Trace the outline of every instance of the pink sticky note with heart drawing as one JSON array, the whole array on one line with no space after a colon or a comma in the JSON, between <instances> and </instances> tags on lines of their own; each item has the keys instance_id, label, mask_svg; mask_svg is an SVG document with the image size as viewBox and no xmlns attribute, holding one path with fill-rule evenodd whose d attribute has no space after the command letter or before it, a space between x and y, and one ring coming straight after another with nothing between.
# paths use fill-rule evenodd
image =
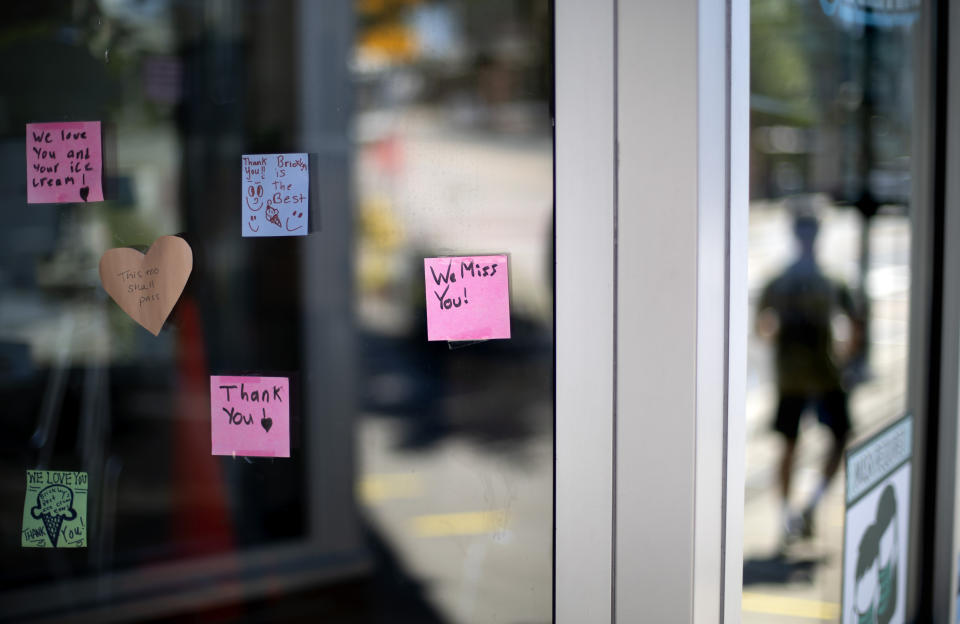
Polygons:
<instances>
[{"instance_id":1,"label":"pink sticky note with heart drawing","mask_svg":"<svg viewBox=\"0 0 960 624\"><path fill-rule=\"evenodd\" d=\"M233 456L290 457L290 434L289 379L284 377L210 376L212 454Z\"/></svg>"},{"instance_id":2,"label":"pink sticky note with heart drawing","mask_svg":"<svg viewBox=\"0 0 960 624\"><path fill-rule=\"evenodd\" d=\"M101 125L99 121L91 122L63 122L29 123L26 128L27 203L61 203L103 201Z\"/></svg>"},{"instance_id":3,"label":"pink sticky note with heart drawing","mask_svg":"<svg viewBox=\"0 0 960 624\"><path fill-rule=\"evenodd\" d=\"M428 337L428 341L460 341L510 338L509 284L506 255L426 258L424 262Z\"/></svg>"}]
</instances>

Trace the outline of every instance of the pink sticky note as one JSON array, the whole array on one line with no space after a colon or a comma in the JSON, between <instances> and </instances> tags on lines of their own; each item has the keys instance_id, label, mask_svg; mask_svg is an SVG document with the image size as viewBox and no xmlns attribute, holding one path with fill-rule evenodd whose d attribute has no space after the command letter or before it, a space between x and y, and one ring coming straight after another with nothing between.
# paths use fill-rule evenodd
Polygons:
<instances>
[{"instance_id":1,"label":"pink sticky note","mask_svg":"<svg viewBox=\"0 0 960 624\"><path fill-rule=\"evenodd\" d=\"M26 125L27 203L55 203L103 201L102 170L101 123L97 122L63 122L31 123Z\"/></svg>"},{"instance_id":2,"label":"pink sticky note","mask_svg":"<svg viewBox=\"0 0 960 624\"><path fill-rule=\"evenodd\" d=\"M289 384L287 377L210 376L212 455L275 457L290 457Z\"/></svg>"},{"instance_id":3,"label":"pink sticky note","mask_svg":"<svg viewBox=\"0 0 960 624\"><path fill-rule=\"evenodd\" d=\"M510 338L509 287L506 255L488 256L429 258L424 259L428 337L429 341L453 341Z\"/></svg>"}]
</instances>

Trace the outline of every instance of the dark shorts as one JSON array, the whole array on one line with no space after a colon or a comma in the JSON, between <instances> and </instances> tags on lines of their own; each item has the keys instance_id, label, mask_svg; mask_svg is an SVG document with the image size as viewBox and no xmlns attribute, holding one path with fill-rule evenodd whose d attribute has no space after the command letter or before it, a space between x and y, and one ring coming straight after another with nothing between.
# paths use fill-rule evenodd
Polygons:
<instances>
[{"instance_id":1,"label":"dark shorts","mask_svg":"<svg viewBox=\"0 0 960 624\"><path fill-rule=\"evenodd\" d=\"M816 409L818 420L830 429L836 440L845 440L851 428L851 424L848 409L846 391L836 390L817 396L781 396L777 408L774 429L790 440L795 440L798 435L800 419L803 413L808 406Z\"/></svg>"}]
</instances>

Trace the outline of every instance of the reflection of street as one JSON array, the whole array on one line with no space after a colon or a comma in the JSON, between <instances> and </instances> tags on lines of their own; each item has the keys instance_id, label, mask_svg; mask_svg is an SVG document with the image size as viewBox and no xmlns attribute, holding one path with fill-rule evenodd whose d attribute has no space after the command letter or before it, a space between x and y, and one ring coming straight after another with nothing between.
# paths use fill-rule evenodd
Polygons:
<instances>
[{"instance_id":1,"label":"reflection of street","mask_svg":"<svg viewBox=\"0 0 960 624\"><path fill-rule=\"evenodd\" d=\"M743 622L837 621L840 603L844 505L842 473L833 483L816 512L814 538L789 547L784 553L778 552L782 532L776 474L780 438L769 428L776 399L770 346L751 333L748 344L747 446L744 545L744 579ZM905 405L906 377L910 229L907 216L877 216L871 232L872 263L866 280L871 302L870 351L872 378L852 391L853 440L901 414ZM781 204L757 203L751 206L749 276L752 315L761 286L792 257L791 217ZM860 217L854 210L828 210L823 216L818 255L827 271L852 285L858 285L857 271ZM820 464L831 443L828 430L817 426L813 418L803 426L797 453L795 500L805 500L818 481Z\"/></svg>"},{"instance_id":2,"label":"reflection of street","mask_svg":"<svg viewBox=\"0 0 960 624\"><path fill-rule=\"evenodd\" d=\"M462 439L447 438L426 452L414 453L397 448L404 431L400 422L366 417L360 425L360 442L363 449L361 495L373 525L405 563L406 567L425 587L431 603L452 622L548 621L551 610L550 564L552 556L552 442L549 427L551 411L545 404L542 432L526 443L522 457L492 452Z\"/></svg>"},{"instance_id":3,"label":"reflection of street","mask_svg":"<svg viewBox=\"0 0 960 624\"><path fill-rule=\"evenodd\" d=\"M358 251L358 303L361 323L363 412L358 421L358 498L372 528L446 622L548 622L552 614L553 412L551 302L552 149L548 135L520 132L509 137L460 128L434 111L415 109L358 116L358 129L364 143L357 161L361 233ZM452 349L444 342L427 342L422 257L485 253L509 253L511 337Z\"/></svg>"},{"instance_id":4,"label":"reflection of street","mask_svg":"<svg viewBox=\"0 0 960 624\"><path fill-rule=\"evenodd\" d=\"M365 360L376 364L366 371L366 410L358 424L360 456L358 496L374 529L388 545L410 575L423 587L430 603L451 622L549 621L551 609L552 535L552 359L547 330L527 323L514 323L514 341L492 341L452 350L444 343L425 343L420 336L407 341L369 336L364 340Z\"/></svg>"},{"instance_id":5,"label":"reflection of street","mask_svg":"<svg viewBox=\"0 0 960 624\"><path fill-rule=\"evenodd\" d=\"M506 253L510 256L511 311L546 322L552 317L552 289L549 283L552 233L552 146L550 136L532 132L508 137L471 131L453 126L436 112L413 110L400 113L359 115L357 132L368 141L360 151L357 163L358 199L362 227L358 252L361 321L386 333L419 329L411 316L410 292L423 293L422 281L418 283L423 257L450 255Z\"/></svg>"}]
</instances>

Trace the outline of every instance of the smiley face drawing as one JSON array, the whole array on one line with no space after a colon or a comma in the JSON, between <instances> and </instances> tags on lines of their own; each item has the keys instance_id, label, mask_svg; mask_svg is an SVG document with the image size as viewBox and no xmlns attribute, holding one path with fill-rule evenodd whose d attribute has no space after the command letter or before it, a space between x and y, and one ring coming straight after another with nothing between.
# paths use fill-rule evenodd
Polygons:
<instances>
[{"instance_id":1,"label":"smiley face drawing","mask_svg":"<svg viewBox=\"0 0 960 624\"><path fill-rule=\"evenodd\" d=\"M254 212L259 211L262 206L262 200L264 192L261 184L254 185L252 184L247 187L245 197L244 197L247 207Z\"/></svg>"},{"instance_id":2,"label":"smiley face drawing","mask_svg":"<svg viewBox=\"0 0 960 624\"><path fill-rule=\"evenodd\" d=\"M285 223L285 227L288 232L293 232L303 228L303 224L298 225L292 228L290 226L290 222L291 218L298 220L301 220L303 217L303 212L295 211L291 213L291 216L286 218Z\"/></svg>"},{"instance_id":3,"label":"smiley face drawing","mask_svg":"<svg viewBox=\"0 0 960 624\"><path fill-rule=\"evenodd\" d=\"M259 223L255 229L252 224L256 223L257 218L255 215L251 215L248 222L247 223L249 229L253 232L259 232Z\"/></svg>"}]
</instances>

